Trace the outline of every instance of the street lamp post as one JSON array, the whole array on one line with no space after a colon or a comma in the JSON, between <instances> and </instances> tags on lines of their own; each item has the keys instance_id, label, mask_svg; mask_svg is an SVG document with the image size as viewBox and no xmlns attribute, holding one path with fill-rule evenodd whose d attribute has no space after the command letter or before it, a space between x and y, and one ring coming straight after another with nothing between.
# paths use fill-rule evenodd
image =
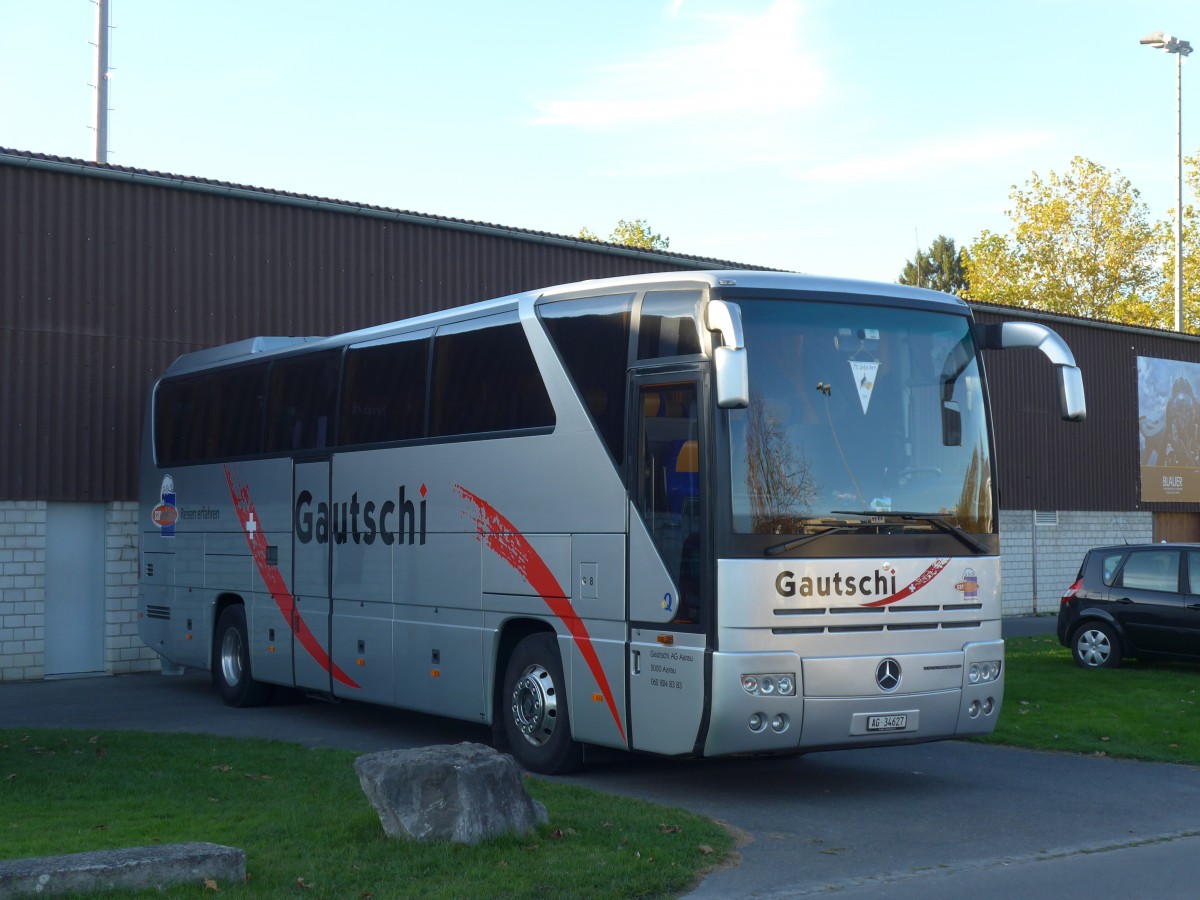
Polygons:
<instances>
[{"instance_id":1,"label":"street lamp post","mask_svg":"<svg viewBox=\"0 0 1200 900\"><path fill-rule=\"evenodd\" d=\"M1181 75L1183 58L1192 52L1192 47L1188 41L1156 31L1140 39L1139 44L1150 46L1177 55L1177 189L1175 219L1175 331L1183 332L1183 306L1182 291L1183 269L1182 244L1182 185L1183 181L1181 115Z\"/></svg>"}]
</instances>

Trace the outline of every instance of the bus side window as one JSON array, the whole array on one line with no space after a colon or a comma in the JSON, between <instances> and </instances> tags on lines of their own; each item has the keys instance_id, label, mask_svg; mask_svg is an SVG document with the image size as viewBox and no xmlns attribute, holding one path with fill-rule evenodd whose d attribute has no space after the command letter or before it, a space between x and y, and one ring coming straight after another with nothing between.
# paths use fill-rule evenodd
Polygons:
<instances>
[{"instance_id":1,"label":"bus side window","mask_svg":"<svg viewBox=\"0 0 1200 900\"><path fill-rule=\"evenodd\" d=\"M418 339L403 339L385 344L351 349L347 352L343 382L340 441L344 445L367 444L416 439L424 436L427 363L430 343L426 335Z\"/></svg>"},{"instance_id":2,"label":"bus side window","mask_svg":"<svg viewBox=\"0 0 1200 900\"><path fill-rule=\"evenodd\" d=\"M266 452L282 452L327 448L336 440L332 429L340 364L340 351L329 351L323 353L280 360L272 365L268 398Z\"/></svg>"},{"instance_id":3,"label":"bus side window","mask_svg":"<svg viewBox=\"0 0 1200 900\"><path fill-rule=\"evenodd\" d=\"M629 351L629 333L633 293L576 299L543 304L539 309L543 322L614 461L619 465L623 459L625 415L624 402Z\"/></svg>"},{"instance_id":4,"label":"bus side window","mask_svg":"<svg viewBox=\"0 0 1200 900\"><path fill-rule=\"evenodd\" d=\"M643 300L639 321L638 360L698 354L703 353L697 323L702 296L699 290L647 291Z\"/></svg>"},{"instance_id":5,"label":"bus side window","mask_svg":"<svg viewBox=\"0 0 1200 900\"><path fill-rule=\"evenodd\" d=\"M197 461L203 457L207 399L209 380L206 376L195 377L161 382L155 392L154 405L154 436L156 464L162 467Z\"/></svg>"},{"instance_id":6,"label":"bus side window","mask_svg":"<svg viewBox=\"0 0 1200 900\"><path fill-rule=\"evenodd\" d=\"M439 329L434 341L433 377L430 394L430 436L477 434L554 426L554 411L522 327L514 314L502 314Z\"/></svg>"},{"instance_id":7,"label":"bus side window","mask_svg":"<svg viewBox=\"0 0 1200 900\"><path fill-rule=\"evenodd\" d=\"M265 404L267 365L259 364L217 372L211 376L207 415L207 431L204 454L205 458L220 458L258 454L261 450Z\"/></svg>"}]
</instances>

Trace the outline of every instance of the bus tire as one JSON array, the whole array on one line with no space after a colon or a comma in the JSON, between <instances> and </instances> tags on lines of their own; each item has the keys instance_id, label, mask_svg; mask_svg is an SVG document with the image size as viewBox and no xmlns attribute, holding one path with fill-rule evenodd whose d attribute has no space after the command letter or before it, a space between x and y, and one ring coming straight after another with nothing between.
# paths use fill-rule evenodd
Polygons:
<instances>
[{"instance_id":1,"label":"bus tire","mask_svg":"<svg viewBox=\"0 0 1200 900\"><path fill-rule=\"evenodd\" d=\"M269 699L272 689L270 685L255 681L252 675L247 628L244 606L237 604L226 608L219 617L214 638L214 680L225 704L235 707L249 707L263 705Z\"/></svg>"},{"instance_id":2,"label":"bus tire","mask_svg":"<svg viewBox=\"0 0 1200 900\"><path fill-rule=\"evenodd\" d=\"M506 665L501 702L504 727L512 755L527 770L541 774L564 774L577 769L582 760L582 746L573 739L562 665L555 636L547 631L526 636L517 644Z\"/></svg>"}]
</instances>

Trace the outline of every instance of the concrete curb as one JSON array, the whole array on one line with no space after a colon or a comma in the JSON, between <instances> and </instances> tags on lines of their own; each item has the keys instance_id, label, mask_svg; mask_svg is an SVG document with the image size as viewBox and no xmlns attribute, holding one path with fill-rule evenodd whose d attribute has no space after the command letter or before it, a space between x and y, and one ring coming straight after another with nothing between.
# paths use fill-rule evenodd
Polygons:
<instances>
[{"instance_id":1,"label":"concrete curb","mask_svg":"<svg viewBox=\"0 0 1200 900\"><path fill-rule=\"evenodd\" d=\"M246 870L245 851L203 841L35 858L0 860L0 900L28 896L44 896L75 892L117 889L134 890L190 883L200 886L208 879L224 884L245 882Z\"/></svg>"}]
</instances>

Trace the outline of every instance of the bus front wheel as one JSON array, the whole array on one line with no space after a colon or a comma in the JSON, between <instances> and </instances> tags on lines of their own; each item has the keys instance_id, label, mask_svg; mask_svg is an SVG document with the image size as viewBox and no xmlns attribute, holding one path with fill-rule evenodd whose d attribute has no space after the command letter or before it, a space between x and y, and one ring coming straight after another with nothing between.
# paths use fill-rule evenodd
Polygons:
<instances>
[{"instance_id":1,"label":"bus front wheel","mask_svg":"<svg viewBox=\"0 0 1200 900\"><path fill-rule=\"evenodd\" d=\"M225 703L235 707L247 707L263 705L269 698L272 686L253 680L248 636L244 606L234 605L226 608L219 617L214 640L214 679Z\"/></svg>"},{"instance_id":2,"label":"bus front wheel","mask_svg":"<svg viewBox=\"0 0 1200 900\"><path fill-rule=\"evenodd\" d=\"M582 760L582 746L571 737L571 727L562 666L556 640L552 633L541 632L527 636L515 647L506 667L502 708L505 731L512 754L525 769L542 774L564 774L577 768Z\"/></svg>"}]
</instances>

